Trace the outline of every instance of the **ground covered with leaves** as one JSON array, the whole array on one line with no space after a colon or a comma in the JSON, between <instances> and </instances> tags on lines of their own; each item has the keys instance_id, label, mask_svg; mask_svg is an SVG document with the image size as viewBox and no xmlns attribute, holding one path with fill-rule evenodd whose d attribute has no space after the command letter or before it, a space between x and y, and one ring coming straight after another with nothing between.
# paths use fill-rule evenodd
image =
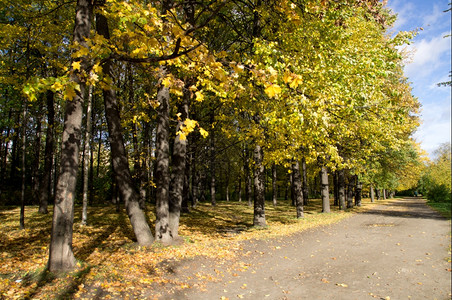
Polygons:
<instances>
[{"instance_id":1,"label":"ground covered with leaves","mask_svg":"<svg viewBox=\"0 0 452 300\"><path fill-rule=\"evenodd\" d=\"M26 230L19 230L19 207L1 207L0 214L0 294L3 298L19 299L89 298L158 298L166 287L181 289L187 289L194 286L202 289L206 282L217 280L222 276L221 272L210 274L199 272L190 277L172 276L171 265L181 261L190 261L196 264L197 259L203 258L220 265L227 261L236 259L242 248L242 243L247 240L264 239L287 235L317 226L334 223L351 215L352 211L339 211L333 207L331 214L321 214L320 200L311 200L310 205L305 207L305 219L295 219L295 208L283 200L275 207L268 203L266 209L268 227L259 229L252 228L253 210L244 202L219 202L216 207L202 203L181 217L180 233L184 241L178 245L164 247L157 244L146 248L136 246L130 224L124 211L117 213L114 206L94 207L89 208L88 225L80 225L81 207L76 207L73 246L75 255L78 260L77 270L68 274L52 274L45 269L48 257L52 214L42 215L38 213L38 208L33 206L27 207L25 211ZM153 207L149 206L147 212L150 224L154 221ZM236 270L230 270L232 273L245 268L238 260Z\"/></svg>"}]
</instances>

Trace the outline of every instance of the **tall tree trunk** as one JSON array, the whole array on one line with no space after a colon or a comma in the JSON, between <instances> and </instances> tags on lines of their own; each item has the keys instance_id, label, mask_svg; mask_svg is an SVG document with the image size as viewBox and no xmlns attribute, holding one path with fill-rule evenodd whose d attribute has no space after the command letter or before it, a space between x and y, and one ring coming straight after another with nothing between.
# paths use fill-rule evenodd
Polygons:
<instances>
[{"instance_id":1,"label":"tall tree trunk","mask_svg":"<svg viewBox=\"0 0 452 300\"><path fill-rule=\"evenodd\" d=\"M139 245L145 246L151 244L154 239L144 213L139 204L139 196L134 187L127 157L124 145L120 116L116 94L113 87L105 87L103 91L105 110L109 133L109 137L113 164L113 168L120 195L124 201L127 213ZM98 33L108 40L109 36L108 22L105 16L98 14L96 16L96 29ZM111 60L107 60L103 66L104 73L107 77L111 77Z\"/></svg>"},{"instance_id":2,"label":"tall tree trunk","mask_svg":"<svg viewBox=\"0 0 452 300\"><path fill-rule=\"evenodd\" d=\"M194 154L192 152L191 165L191 170L192 176L191 174L192 182L192 201L191 205L194 209L196 207L198 202L199 202L199 176L198 172L196 168L196 158Z\"/></svg>"},{"instance_id":3,"label":"tall tree trunk","mask_svg":"<svg viewBox=\"0 0 452 300\"><path fill-rule=\"evenodd\" d=\"M321 166L320 176L321 188L322 208L322 212L325 213L329 213L330 211L329 187L328 178L328 174L326 166Z\"/></svg>"},{"instance_id":4,"label":"tall tree trunk","mask_svg":"<svg viewBox=\"0 0 452 300\"><path fill-rule=\"evenodd\" d=\"M277 186L276 188L277 175L276 164L273 163L272 166L272 201L274 206L278 205L277 204Z\"/></svg>"},{"instance_id":5,"label":"tall tree trunk","mask_svg":"<svg viewBox=\"0 0 452 300\"><path fill-rule=\"evenodd\" d=\"M169 226L173 239L178 238L178 233L181 209L183 197L186 162L187 144L187 138L181 138L181 134L177 134L174 141L172 160L172 170L170 186L169 203ZM176 128L176 132L179 132L185 121L188 117L188 106L190 94L189 86L184 86L184 99L179 111L181 114Z\"/></svg>"},{"instance_id":6,"label":"tall tree trunk","mask_svg":"<svg viewBox=\"0 0 452 300\"><path fill-rule=\"evenodd\" d=\"M308 185L307 176L307 169L306 160L304 156L302 159L302 174L303 186L302 184L303 197L304 205L308 205L309 199Z\"/></svg>"},{"instance_id":7,"label":"tall tree trunk","mask_svg":"<svg viewBox=\"0 0 452 300\"><path fill-rule=\"evenodd\" d=\"M252 206L251 195L251 189L252 184L250 168L249 153L247 146L245 144L244 149L244 161L245 189L245 196L247 203L248 201L248 206Z\"/></svg>"},{"instance_id":8,"label":"tall tree trunk","mask_svg":"<svg viewBox=\"0 0 452 300\"><path fill-rule=\"evenodd\" d=\"M39 203L39 186L40 182L39 175L41 155L41 126L42 113L40 111L37 115L36 134L34 144L34 154L32 170L32 194L33 204ZM42 111L42 99L40 99L40 105L39 110Z\"/></svg>"},{"instance_id":9,"label":"tall tree trunk","mask_svg":"<svg viewBox=\"0 0 452 300\"><path fill-rule=\"evenodd\" d=\"M22 131L21 135L22 141L22 148L21 167L21 198L20 221L20 229L25 229L24 217L25 211L25 192L26 170L26 133L27 119L26 121L27 115L27 101L24 101L24 105L22 115Z\"/></svg>"},{"instance_id":10,"label":"tall tree trunk","mask_svg":"<svg viewBox=\"0 0 452 300\"><path fill-rule=\"evenodd\" d=\"M362 196L361 194L362 190L362 185L359 181L358 175L356 175L355 180L356 180L355 193L355 205L359 207L361 206L361 202Z\"/></svg>"},{"instance_id":11,"label":"tall tree trunk","mask_svg":"<svg viewBox=\"0 0 452 300\"><path fill-rule=\"evenodd\" d=\"M333 205L335 206L339 206L339 198L338 181L338 171L335 171L333 174L333 186L334 200Z\"/></svg>"},{"instance_id":12,"label":"tall tree trunk","mask_svg":"<svg viewBox=\"0 0 452 300\"><path fill-rule=\"evenodd\" d=\"M75 91L76 94L72 100L66 102L65 117L62 142L60 169L55 196L54 213L53 215L48 267L50 271L64 271L73 269L76 263L72 248L73 225L75 192L79 162L79 150L83 109L83 105L85 94L85 84L81 77L80 73L73 69L70 77L71 81L79 85L80 89ZM87 47L86 40L90 36L90 32L93 8L90 0L78 0L75 15L74 42L78 43L83 46ZM80 70L86 70L86 62L83 58L81 61L82 65Z\"/></svg>"},{"instance_id":13,"label":"tall tree trunk","mask_svg":"<svg viewBox=\"0 0 452 300\"><path fill-rule=\"evenodd\" d=\"M86 120L86 128L84 142L84 149L83 160L84 158L83 166L84 174L83 178L82 207L82 213L81 224L86 226L87 222L87 218L88 196L88 191L89 169L89 163L91 151L90 144L91 137L92 123L91 124L92 118L91 119L92 111L92 95L93 89L90 85L88 93L87 105Z\"/></svg>"},{"instance_id":14,"label":"tall tree trunk","mask_svg":"<svg viewBox=\"0 0 452 300\"><path fill-rule=\"evenodd\" d=\"M354 204L353 202L354 198L354 183L352 177L349 178L347 193L347 208L353 208Z\"/></svg>"},{"instance_id":15,"label":"tall tree trunk","mask_svg":"<svg viewBox=\"0 0 452 300\"><path fill-rule=\"evenodd\" d=\"M262 227L266 226L265 211L264 181L263 150L261 146L257 144L254 150L254 214L253 225L258 227Z\"/></svg>"},{"instance_id":16,"label":"tall tree trunk","mask_svg":"<svg viewBox=\"0 0 452 300\"><path fill-rule=\"evenodd\" d=\"M155 170L156 186L156 239L165 244L171 243L172 237L169 226L169 186L170 182L169 165L169 103L170 97L169 88L165 87L162 83L157 94L157 99L160 104L158 108L157 123L156 152L156 166ZM163 65L161 68L162 71L161 80L165 79L166 70Z\"/></svg>"},{"instance_id":17,"label":"tall tree trunk","mask_svg":"<svg viewBox=\"0 0 452 300\"><path fill-rule=\"evenodd\" d=\"M46 94L47 120L46 138L45 142L44 165L44 171L40 185L39 200L39 213L44 214L48 214L48 205L51 189L51 177L53 165L54 139L54 92L49 90Z\"/></svg>"},{"instance_id":18,"label":"tall tree trunk","mask_svg":"<svg viewBox=\"0 0 452 300\"><path fill-rule=\"evenodd\" d=\"M292 177L293 185L292 183L293 188L292 189L296 210L297 218L303 218L304 216L303 198L302 183L302 178L300 170L300 165L298 160L294 160L292 164Z\"/></svg>"},{"instance_id":19,"label":"tall tree trunk","mask_svg":"<svg viewBox=\"0 0 452 300\"><path fill-rule=\"evenodd\" d=\"M370 187L370 191L371 203L374 203L375 201L375 193L373 184L371 184Z\"/></svg>"},{"instance_id":20,"label":"tall tree trunk","mask_svg":"<svg viewBox=\"0 0 452 300\"><path fill-rule=\"evenodd\" d=\"M383 199L384 200L386 200L387 199L386 190L387 189L382 189Z\"/></svg>"},{"instance_id":21,"label":"tall tree trunk","mask_svg":"<svg viewBox=\"0 0 452 300\"><path fill-rule=\"evenodd\" d=\"M339 206L340 210L345 210L346 206L346 194L345 175L345 170L342 169L337 171L338 173L338 188Z\"/></svg>"},{"instance_id":22,"label":"tall tree trunk","mask_svg":"<svg viewBox=\"0 0 452 300\"><path fill-rule=\"evenodd\" d=\"M212 128L210 135L210 168L211 182L210 186L211 198L212 207L216 205L216 183L215 162L215 158L216 154L215 145L215 133L213 125ZM210 124L214 125L214 111L212 111L210 117Z\"/></svg>"}]
</instances>

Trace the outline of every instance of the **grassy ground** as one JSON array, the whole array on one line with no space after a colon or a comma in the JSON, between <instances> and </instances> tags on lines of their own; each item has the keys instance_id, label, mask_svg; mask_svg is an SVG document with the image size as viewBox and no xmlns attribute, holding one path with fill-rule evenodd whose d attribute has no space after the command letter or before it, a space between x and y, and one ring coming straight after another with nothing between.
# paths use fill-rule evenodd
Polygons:
<instances>
[{"instance_id":1,"label":"grassy ground","mask_svg":"<svg viewBox=\"0 0 452 300\"><path fill-rule=\"evenodd\" d=\"M92 298L102 290L113 296L127 290L129 295L133 295L133 289L146 288L156 284L163 284L169 280L161 266L164 262L203 257L208 257L219 262L234 258L242 241L253 239L266 239L289 234L317 226L335 223L370 205L367 199L363 201L363 207L340 212L335 206L330 214L322 214L320 200L310 200L310 205L305 207L305 219L296 219L295 209L283 200L274 208L270 202L266 203L266 216L268 227L259 229L252 228L253 209L242 202L219 202L216 207L203 203L181 218L180 234L186 241L180 245L167 247L157 245L146 248L136 246L132 230L124 210L118 214L113 207L90 207L87 227L80 225L81 207L76 207L74 224L73 247L78 263L77 270L68 274L51 274L45 268L48 255L52 214L44 215L38 214L38 208L33 206L25 208L25 230L19 230L19 207L0 207L0 298L30 299L35 298L44 299L88 297ZM150 224L154 224L154 207L148 207L147 214ZM210 280L199 274L199 281ZM185 287L181 281L181 288Z\"/></svg>"},{"instance_id":2,"label":"grassy ground","mask_svg":"<svg viewBox=\"0 0 452 300\"><path fill-rule=\"evenodd\" d=\"M451 206L452 202L440 202L442 203L434 202L430 202L430 201L426 203L440 213L440 214L449 219L451 219Z\"/></svg>"}]
</instances>

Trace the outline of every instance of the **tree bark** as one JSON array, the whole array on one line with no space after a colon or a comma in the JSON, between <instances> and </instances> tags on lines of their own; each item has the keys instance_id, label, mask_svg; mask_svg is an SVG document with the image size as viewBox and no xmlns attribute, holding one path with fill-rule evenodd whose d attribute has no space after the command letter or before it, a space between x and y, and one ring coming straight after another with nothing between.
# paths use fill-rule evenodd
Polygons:
<instances>
[{"instance_id":1,"label":"tree bark","mask_svg":"<svg viewBox=\"0 0 452 300\"><path fill-rule=\"evenodd\" d=\"M169 203L169 228L173 238L174 239L178 237L178 232L184 187L186 162L187 142L186 138L181 139L181 135L177 134L174 141L172 160L172 170L170 186ZM176 128L176 132L180 131L184 123L188 116L188 107L190 92L187 86L184 89L184 100L180 108L181 115Z\"/></svg>"},{"instance_id":2,"label":"tree bark","mask_svg":"<svg viewBox=\"0 0 452 300\"><path fill-rule=\"evenodd\" d=\"M22 115L22 131L21 136L22 140L21 155L22 153L21 162L21 197L20 220L20 229L25 229L24 217L25 211L25 192L26 170L26 133L27 119L26 121L27 115L27 101L24 101L24 105Z\"/></svg>"},{"instance_id":3,"label":"tree bark","mask_svg":"<svg viewBox=\"0 0 452 300\"><path fill-rule=\"evenodd\" d=\"M46 94L47 120L46 138L45 142L44 165L44 171L40 185L39 200L39 213L44 214L48 214L48 205L50 194L51 186L51 177L53 165L54 129L54 92L49 90Z\"/></svg>"},{"instance_id":4,"label":"tree bark","mask_svg":"<svg viewBox=\"0 0 452 300\"><path fill-rule=\"evenodd\" d=\"M170 182L169 165L169 103L170 97L169 88L164 86L162 83L157 94L157 99L160 104L158 108L157 123L156 152L156 164L155 175L157 188L156 189L156 240L160 241L165 244L170 244L172 241L172 235L169 226L169 186ZM163 65L161 68L161 80L165 79L166 69Z\"/></svg>"},{"instance_id":5,"label":"tree bark","mask_svg":"<svg viewBox=\"0 0 452 300\"><path fill-rule=\"evenodd\" d=\"M211 200L212 206L216 206L216 183L215 162L215 158L216 154L215 149L215 136L214 127L212 127L212 129L210 133L210 168L211 182L210 186L211 196ZM213 125L214 123L214 113L212 110L210 117L210 124Z\"/></svg>"},{"instance_id":6,"label":"tree bark","mask_svg":"<svg viewBox=\"0 0 452 300\"><path fill-rule=\"evenodd\" d=\"M353 202L354 198L354 186L353 179L350 177L349 179L347 193L347 208L353 208L354 204Z\"/></svg>"},{"instance_id":7,"label":"tree bark","mask_svg":"<svg viewBox=\"0 0 452 300\"><path fill-rule=\"evenodd\" d=\"M294 202L295 202L297 218L303 218L304 216L303 198L302 183L302 178L300 170L300 165L298 160L294 160L292 164L292 186L293 186L292 190Z\"/></svg>"},{"instance_id":8,"label":"tree bark","mask_svg":"<svg viewBox=\"0 0 452 300\"><path fill-rule=\"evenodd\" d=\"M124 145L123 136L117 98L113 87L105 87L103 91L105 110L109 133L109 137L113 164L113 168L120 195L125 204L126 210L139 245L146 246L152 244L154 239L144 213L139 204L139 194L134 188L132 177L130 172L129 165ZM108 23L106 17L100 14L96 14L96 31L105 38L109 40L109 34ZM103 66L104 75L111 78L111 60L107 60Z\"/></svg>"},{"instance_id":9,"label":"tree bark","mask_svg":"<svg viewBox=\"0 0 452 300\"><path fill-rule=\"evenodd\" d=\"M277 175L276 164L273 163L272 166L272 201L274 206L278 205L277 204L277 186L276 188Z\"/></svg>"},{"instance_id":10,"label":"tree bark","mask_svg":"<svg viewBox=\"0 0 452 300\"><path fill-rule=\"evenodd\" d=\"M362 190L362 185L359 181L359 179L357 175L355 177L356 182L355 191L355 205L359 207L361 206L361 202L362 196L361 194Z\"/></svg>"},{"instance_id":11,"label":"tree bark","mask_svg":"<svg viewBox=\"0 0 452 300\"><path fill-rule=\"evenodd\" d=\"M338 188L339 206L340 210L345 210L346 206L346 194L345 175L345 170L342 169L337 171L338 173Z\"/></svg>"},{"instance_id":12,"label":"tree bark","mask_svg":"<svg viewBox=\"0 0 452 300\"><path fill-rule=\"evenodd\" d=\"M370 191L371 203L374 203L375 201L375 193L373 185L371 183L370 187Z\"/></svg>"},{"instance_id":13,"label":"tree bark","mask_svg":"<svg viewBox=\"0 0 452 300\"><path fill-rule=\"evenodd\" d=\"M330 211L329 187L328 178L328 174L326 166L321 166L320 176L321 188L322 208L322 212L325 213L329 213Z\"/></svg>"},{"instance_id":14,"label":"tree bark","mask_svg":"<svg viewBox=\"0 0 452 300\"><path fill-rule=\"evenodd\" d=\"M88 191L89 169L89 163L91 151L90 144L91 137L92 123L91 124L92 118L91 119L92 111L92 86L90 86L88 93L87 105L86 120L86 128L84 142L84 149L83 160L84 158L83 167L83 176L82 209L82 213L81 224L86 226L87 222L87 218L88 196Z\"/></svg>"},{"instance_id":15,"label":"tree bark","mask_svg":"<svg viewBox=\"0 0 452 300\"><path fill-rule=\"evenodd\" d=\"M77 93L72 100L66 102L64 127L63 131L62 142L60 169L55 196L54 214L53 215L48 267L50 271L64 271L73 269L76 263L72 248L73 225L75 192L79 162L79 150L83 109L83 105L85 94L85 85L79 73L72 69L71 80L79 85L80 89L75 91ZM90 32L93 8L90 1L86 0L78 0L75 15L74 42L87 47L85 38L89 38ZM86 70L86 62L83 58L81 70Z\"/></svg>"},{"instance_id":16,"label":"tree bark","mask_svg":"<svg viewBox=\"0 0 452 300\"><path fill-rule=\"evenodd\" d=\"M304 205L308 205L309 201L309 197L307 175L307 169L306 160L304 156L302 159L302 172L303 186L302 184L303 197Z\"/></svg>"},{"instance_id":17,"label":"tree bark","mask_svg":"<svg viewBox=\"0 0 452 300\"><path fill-rule=\"evenodd\" d=\"M262 227L266 226L265 213L265 205L264 184L264 180L263 151L261 146L257 144L254 150L254 214L253 225L257 227Z\"/></svg>"}]
</instances>

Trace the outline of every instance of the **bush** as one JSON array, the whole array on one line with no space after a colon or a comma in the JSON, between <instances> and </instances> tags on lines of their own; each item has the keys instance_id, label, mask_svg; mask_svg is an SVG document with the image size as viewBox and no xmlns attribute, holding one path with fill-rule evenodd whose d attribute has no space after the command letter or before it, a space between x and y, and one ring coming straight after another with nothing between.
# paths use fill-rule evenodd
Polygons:
<instances>
[{"instance_id":1,"label":"bush","mask_svg":"<svg viewBox=\"0 0 452 300\"><path fill-rule=\"evenodd\" d=\"M440 185L434 184L427 189L426 198L431 201L434 202L450 202L451 200L451 191L443 184Z\"/></svg>"}]
</instances>

